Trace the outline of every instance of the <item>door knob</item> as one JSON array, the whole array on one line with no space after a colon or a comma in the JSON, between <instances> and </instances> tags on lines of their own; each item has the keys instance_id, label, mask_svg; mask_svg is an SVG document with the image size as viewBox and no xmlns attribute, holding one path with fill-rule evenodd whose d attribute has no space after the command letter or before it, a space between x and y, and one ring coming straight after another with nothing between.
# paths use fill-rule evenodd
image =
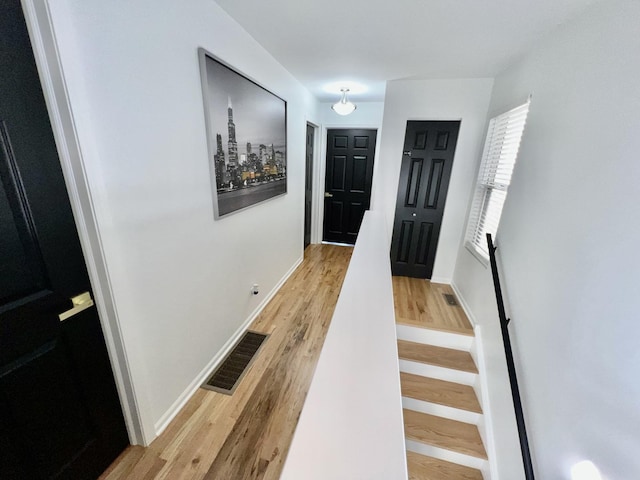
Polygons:
<instances>
[{"instance_id":1,"label":"door knob","mask_svg":"<svg viewBox=\"0 0 640 480\"><path fill-rule=\"evenodd\" d=\"M324 194L324 198L332 198L333 196L333 194L326 192Z\"/></svg>"},{"instance_id":2,"label":"door knob","mask_svg":"<svg viewBox=\"0 0 640 480\"><path fill-rule=\"evenodd\" d=\"M81 294L71 298L73 308L59 314L59 318L61 322L81 312L94 305L90 292L85 292Z\"/></svg>"}]
</instances>

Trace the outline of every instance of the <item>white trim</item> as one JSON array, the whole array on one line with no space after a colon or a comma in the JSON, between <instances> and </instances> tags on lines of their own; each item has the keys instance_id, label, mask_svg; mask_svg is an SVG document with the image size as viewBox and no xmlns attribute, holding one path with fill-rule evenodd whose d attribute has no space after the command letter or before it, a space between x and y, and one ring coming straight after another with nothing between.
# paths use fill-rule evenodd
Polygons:
<instances>
[{"instance_id":1,"label":"white trim","mask_svg":"<svg viewBox=\"0 0 640 480\"><path fill-rule=\"evenodd\" d=\"M481 326L477 324L474 329L476 338L477 352L477 365L480 375L481 404L483 409L484 421L479 425L479 429L485 442L485 446L489 459L490 474L493 480L498 480L497 453L495 446L495 436L493 428L493 417L490 402L489 390L487 377L488 377L484 352Z\"/></svg>"},{"instance_id":2,"label":"white trim","mask_svg":"<svg viewBox=\"0 0 640 480\"><path fill-rule=\"evenodd\" d=\"M473 387L476 383L478 374L424 363L399 358L399 370L403 372L430 378L457 383Z\"/></svg>"},{"instance_id":3,"label":"white trim","mask_svg":"<svg viewBox=\"0 0 640 480\"><path fill-rule=\"evenodd\" d=\"M441 277L435 276L428 280L432 283L443 284L445 284L450 285L452 281L452 277Z\"/></svg>"},{"instance_id":4,"label":"white trim","mask_svg":"<svg viewBox=\"0 0 640 480\"><path fill-rule=\"evenodd\" d=\"M488 257L485 257L483 253L478 250L474 244L465 239L464 244L465 247L472 255L485 269L489 267L489 261Z\"/></svg>"},{"instance_id":5,"label":"white trim","mask_svg":"<svg viewBox=\"0 0 640 480\"><path fill-rule=\"evenodd\" d=\"M265 297L249 316L225 344L219 352L214 356L176 400L155 424L156 437L161 434L211 373L216 366L220 363L246 330L262 311L280 289L286 281L303 261L303 257L300 257L275 286Z\"/></svg>"},{"instance_id":6,"label":"white trim","mask_svg":"<svg viewBox=\"0 0 640 480\"><path fill-rule=\"evenodd\" d=\"M476 469L484 470L487 464L487 460L470 455L442 448L406 438L406 446L407 450L412 452L450 462ZM485 476L485 480L488 480Z\"/></svg>"},{"instance_id":7,"label":"white trim","mask_svg":"<svg viewBox=\"0 0 640 480\"><path fill-rule=\"evenodd\" d=\"M98 225L95 216L91 194L84 168L83 154L79 143L63 70L58 51L54 28L50 14L48 0L21 0L47 107L63 173L75 221L99 315L130 440L132 444L148 444L153 436L140 408L140 392L136 390L129 364L115 304Z\"/></svg>"},{"instance_id":8,"label":"white trim","mask_svg":"<svg viewBox=\"0 0 640 480\"><path fill-rule=\"evenodd\" d=\"M376 144L374 152L374 159L372 183L370 198L370 210L375 188L374 182L376 178L375 173L376 167L379 162L380 140L382 128L382 124L355 124L351 125L339 124L323 124L319 130L321 133L319 154L318 167L315 171L318 174L314 181L314 186L315 190L314 199L318 206L316 211L317 215L315 220L316 232L315 238L312 235L312 243L323 243L324 201L325 181L326 171L327 135L329 129L349 130L352 129L370 129L376 131Z\"/></svg>"},{"instance_id":9,"label":"white trim","mask_svg":"<svg viewBox=\"0 0 640 480\"><path fill-rule=\"evenodd\" d=\"M320 132L321 130L317 122L311 121L307 116L305 126L311 126L314 131L313 158L312 161L312 175L311 186L312 190L311 195L311 228L310 243L312 244L321 243L317 240L318 234L318 224L317 220L318 216L318 208L317 193L318 189L317 180L317 175L319 159L320 143ZM305 176L306 174L306 160L305 162Z\"/></svg>"},{"instance_id":10,"label":"white trim","mask_svg":"<svg viewBox=\"0 0 640 480\"><path fill-rule=\"evenodd\" d=\"M468 351L472 348L474 336L466 335L413 326L400 323L396 323L396 334L398 339L458 350Z\"/></svg>"},{"instance_id":11,"label":"white trim","mask_svg":"<svg viewBox=\"0 0 640 480\"><path fill-rule=\"evenodd\" d=\"M403 408L431 415L449 419L475 425L477 426L481 422L482 414L444 405L437 404L421 400L403 396L402 401Z\"/></svg>"}]
</instances>

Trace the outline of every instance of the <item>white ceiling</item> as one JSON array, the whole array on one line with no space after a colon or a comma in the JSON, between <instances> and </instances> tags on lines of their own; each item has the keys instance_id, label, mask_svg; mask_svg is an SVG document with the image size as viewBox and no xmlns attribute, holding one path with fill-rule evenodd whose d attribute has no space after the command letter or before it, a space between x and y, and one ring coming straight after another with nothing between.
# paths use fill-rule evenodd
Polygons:
<instances>
[{"instance_id":1,"label":"white ceiling","mask_svg":"<svg viewBox=\"0 0 640 480\"><path fill-rule=\"evenodd\" d=\"M215 0L226 11L322 102L335 100L338 95L324 91L327 84L350 81L365 85L367 92L353 92L351 98L357 101L383 101L386 80L409 78L459 78L494 77L511 61L526 51L540 37L597 0L274 0Z\"/></svg>"}]
</instances>

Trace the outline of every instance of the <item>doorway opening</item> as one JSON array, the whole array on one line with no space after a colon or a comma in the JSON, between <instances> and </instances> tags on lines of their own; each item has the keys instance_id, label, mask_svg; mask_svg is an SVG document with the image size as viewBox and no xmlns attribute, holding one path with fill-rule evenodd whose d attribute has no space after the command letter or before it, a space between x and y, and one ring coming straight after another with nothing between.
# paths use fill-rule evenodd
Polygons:
<instances>
[{"instance_id":1,"label":"doorway opening","mask_svg":"<svg viewBox=\"0 0 640 480\"><path fill-rule=\"evenodd\" d=\"M304 220L304 249L311 243L312 231L312 213L313 177L313 171L316 129L312 124L307 123L306 130L305 172L305 197Z\"/></svg>"},{"instance_id":2,"label":"doorway opening","mask_svg":"<svg viewBox=\"0 0 640 480\"><path fill-rule=\"evenodd\" d=\"M430 279L432 275L454 156L460 124L460 121L408 121L406 129L397 197L391 249L391 263L393 275Z\"/></svg>"},{"instance_id":3,"label":"doorway opening","mask_svg":"<svg viewBox=\"0 0 640 480\"><path fill-rule=\"evenodd\" d=\"M365 211L369 209L370 203L377 130L373 129L328 129L327 134L326 165L324 199L323 242L338 243L351 245L355 243Z\"/></svg>"}]
</instances>

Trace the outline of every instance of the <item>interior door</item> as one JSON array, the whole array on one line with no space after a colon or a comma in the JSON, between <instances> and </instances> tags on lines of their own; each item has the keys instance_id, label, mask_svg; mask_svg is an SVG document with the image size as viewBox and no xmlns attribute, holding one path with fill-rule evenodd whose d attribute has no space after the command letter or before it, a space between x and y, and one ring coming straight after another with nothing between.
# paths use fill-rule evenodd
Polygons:
<instances>
[{"instance_id":1,"label":"interior door","mask_svg":"<svg viewBox=\"0 0 640 480\"><path fill-rule=\"evenodd\" d=\"M92 294L61 170L45 104L19 0L3 0L0 4L0 163L0 479L95 479L128 444L128 438L99 320L91 298Z\"/></svg>"},{"instance_id":2,"label":"interior door","mask_svg":"<svg viewBox=\"0 0 640 480\"><path fill-rule=\"evenodd\" d=\"M370 205L374 158L377 131L373 129L329 129L327 135L327 151L326 162L324 216L323 227L323 240L329 242L354 244L365 212Z\"/></svg>"},{"instance_id":3,"label":"interior door","mask_svg":"<svg viewBox=\"0 0 640 480\"><path fill-rule=\"evenodd\" d=\"M431 278L439 236L460 124L460 121L408 121L406 129L396 206L391 251L391 262L393 275L421 278Z\"/></svg>"},{"instance_id":4,"label":"interior door","mask_svg":"<svg viewBox=\"0 0 640 480\"><path fill-rule=\"evenodd\" d=\"M304 230L304 247L308 246L311 242L311 231L312 209L312 192L313 170L313 163L314 141L315 131L313 125L307 124L306 148L305 159L306 157L305 180L305 207Z\"/></svg>"}]
</instances>

